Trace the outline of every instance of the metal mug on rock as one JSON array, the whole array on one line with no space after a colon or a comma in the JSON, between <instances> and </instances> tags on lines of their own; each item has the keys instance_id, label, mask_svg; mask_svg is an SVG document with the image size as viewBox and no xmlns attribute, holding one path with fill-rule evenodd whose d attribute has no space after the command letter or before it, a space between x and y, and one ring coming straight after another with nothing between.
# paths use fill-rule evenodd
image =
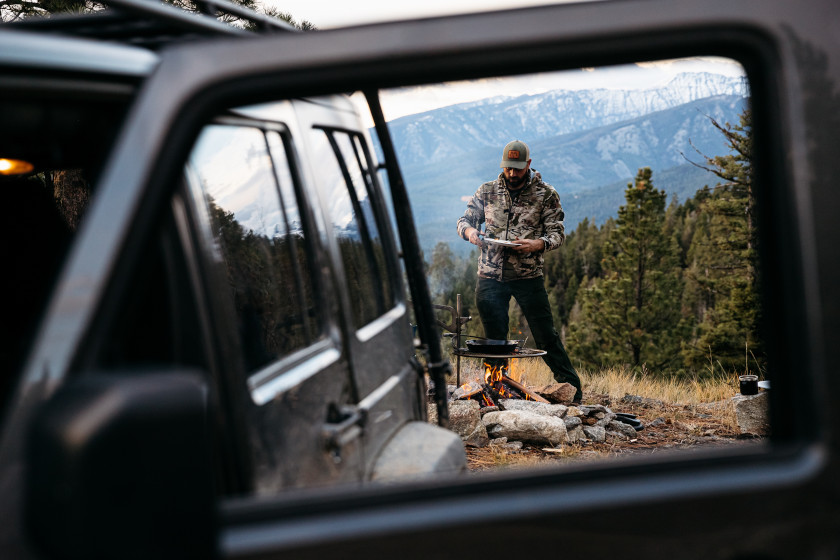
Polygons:
<instances>
[{"instance_id":1,"label":"metal mug on rock","mask_svg":"<svg viewBox=\"0 0 840 560\"><path fill-rule=\"evenodd\" d=\"M740 390L741 395L749 396L758 394L758 376L750 374L748 375L743 375L739 376Z\"/></svg>"}]
</instances>

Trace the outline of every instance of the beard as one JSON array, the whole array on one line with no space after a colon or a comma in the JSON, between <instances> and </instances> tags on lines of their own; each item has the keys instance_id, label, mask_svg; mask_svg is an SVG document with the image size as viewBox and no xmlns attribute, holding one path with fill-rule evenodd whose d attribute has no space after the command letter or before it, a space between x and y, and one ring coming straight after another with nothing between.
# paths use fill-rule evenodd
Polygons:
<instances>
[{"instance_id":1,"label":"beard","mask_svg":"<svg viewBox=\"0 0 840 560\"><path fill-rule=\"evenodd\" d=\"M506 178L507 183L510 188L517 189L521 188L529 177L531 173L525 173L520 177Z\"/></svg>"}]
</instances>

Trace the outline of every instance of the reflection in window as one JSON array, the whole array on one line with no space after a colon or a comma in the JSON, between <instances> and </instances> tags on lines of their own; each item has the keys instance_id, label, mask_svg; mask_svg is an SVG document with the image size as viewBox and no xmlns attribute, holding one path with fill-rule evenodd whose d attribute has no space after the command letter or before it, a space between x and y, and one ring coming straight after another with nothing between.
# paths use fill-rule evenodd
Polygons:
<instances>
[{"instance_id":1,"label":"reflection in window","mask_svg":"<svg viewBox=\"0 0 840 560\"><path fill-rule=\"evenodd\" d=\"M280 135L274 132L265 133L257 128L215 125L207 127L200 137L192 157L211 210L211 219L226 265L228 280L234 298L247 370L252 372L289 353L311 344L320 334L313 297L300 214L294 194L291 175Z\"/></svg>"},{"instance_id":2,"label":"reflection in window","mask_svg":"<svg viewBox=\"0 0 840 560\"><path fill-rule=\"evenodd\" d=\"M315 130L314 134L317 153L316 160L324 163L319 169L326 185L330 190L327 198L331 201L330 216L340 247L350 292L354 320L357 327L365 326L394 306L393 289L389 279L382 240L369 193L373 186L370 167L358 139L344 132Z\"/></svg>"}]
</instances>

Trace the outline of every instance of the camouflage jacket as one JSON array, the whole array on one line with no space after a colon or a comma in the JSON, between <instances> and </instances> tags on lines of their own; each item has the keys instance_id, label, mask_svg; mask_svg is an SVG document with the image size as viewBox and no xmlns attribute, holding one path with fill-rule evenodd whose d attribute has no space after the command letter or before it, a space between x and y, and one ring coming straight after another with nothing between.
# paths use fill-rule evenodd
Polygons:
<instances>
[{"instance_id":1,"label":"camouflage jacket","mask_svg":"<svg viewBox=\"0 0 840 560\"><path fill-rule=\"evenodd\" d=\"M559 196L553 187L542 181L539 172L533 170L529 180L514 202L505 184L504 177L501 173L496 180L482 184L469 202L465 214L458 220L457 229L459 236L466 240L465 232L469 226L481 230L481 223L486 224L485 238L504 240L527 239L543 239L546 251L558 248L565 241L564 215ZM478 276L502 281L535 278L543 275L543 251L522 254L501 245L485 243L481 250L478 267Z\"/></svg>"}]
</instances>

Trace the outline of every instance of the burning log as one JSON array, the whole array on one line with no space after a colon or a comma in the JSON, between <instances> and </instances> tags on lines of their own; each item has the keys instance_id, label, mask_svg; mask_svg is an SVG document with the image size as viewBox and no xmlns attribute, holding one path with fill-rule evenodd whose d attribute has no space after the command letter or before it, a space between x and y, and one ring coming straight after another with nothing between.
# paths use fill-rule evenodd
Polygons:
<instances>
[{"instance_id":1,"label":"burning log","mask_svg":"<svg viewBox=\"0 0 840 560\"><path fill-rule=\"evenodd\" d=\"M519 382L515 381L506 375L507 363L497 365L492 365L485 363L485 380L484 384L472 383L466 383L457 389L453 395L454 399L470 399L478 401L483 407L490 406L498 406L500 399L505 398L532 400L537 402L548 403L549 401L532 391Z\"/></svg>"},{"instance_id":2,"label":"burning log","mask_svg":"<svg viewBox=\"0 0 840 560\"><path fill-rule=\"evenodd\" d=\"M523 385L519 383L508 377L505 377L503 382L523 393L531 400L538 402L549 403L549 401L529 390Z\"/></svg>"},{"instance_id":3,"label":"burning log","mask_svg":"<svg viewBox=\"0 0 840 560\"><path fill-rule=\"evenodd\" d=\"M453 400L464 400L471 399L475 396L481 393L483 385L475 383L469 383L469 382L462 385L456 389L452 396Z\"/></svg>"},{"instance_id":4,"label":"burning log","mask_svg":"<svg viewBox=\"0 0 840 560\"><path fill-rule=\"evenodd\" d=\"M502 397L494 388L486 384L482 385L482 390L481 394L485 401L485 406L498 406L499 401Z\"/></svg>"}]
</instances>

